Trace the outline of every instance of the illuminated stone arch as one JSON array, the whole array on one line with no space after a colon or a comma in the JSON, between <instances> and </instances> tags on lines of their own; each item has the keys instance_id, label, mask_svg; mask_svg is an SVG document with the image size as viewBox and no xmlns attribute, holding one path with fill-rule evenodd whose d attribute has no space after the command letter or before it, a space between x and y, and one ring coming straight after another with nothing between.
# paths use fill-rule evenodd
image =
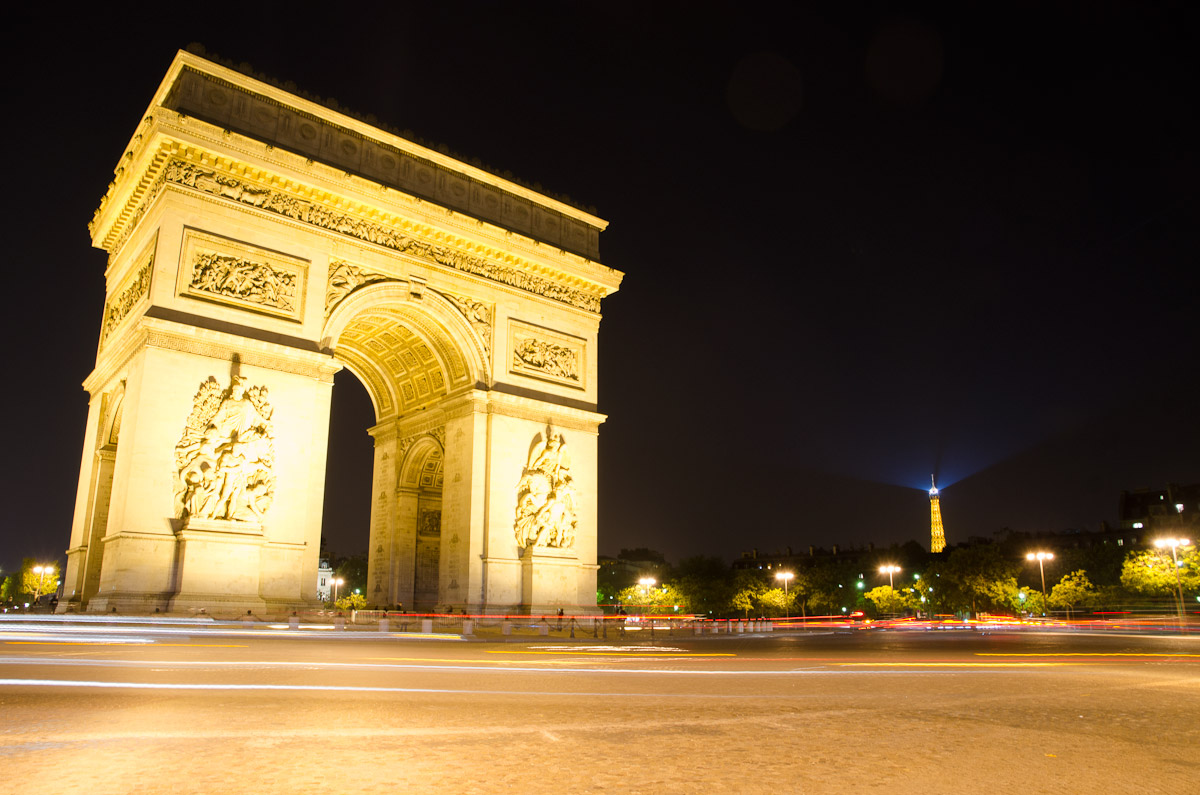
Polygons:
<instances>
[{"instance_id":1,"label":"illuminated stone arch","mask_svg":"<svg viewBox=\"0 0 1200 795\"><path fill-rule=\"evenodd\" d=\"M104 320L93 369L83 384L90 401L60 611L282 615L316 605L333 376L344 366L364 384L375 410L368 601L412 604L421 534L435 536L430 511L440 511L438 534L435 607L497 612L595 611L598 397L596 353L602 299L617 289L623 275L598 262L602 218L194 55L180 52L138 125L89 226L92 244L106 252ZM545 456L531 456L530 442L552 432L571 452L569 488L579 520L574 544L522 544L515 530L520 484L543 474Z\"/></svg>"},{"instance_id":2,"label":"illuminated stone arch","mask_svg":"<svg viewBox=\"0 0 1200 795\"><path fill-rule=\"evenodd\" d=\"M323 327L321 347L338 358L365 385L380 423L432 405L446 397L460 394L488 381L489 365L481 341L458 309L448 300L433 290L426 290L420 298L414 298L409 283L400 281L371 284L358 288L337 304Z\"/></svg>"}]
</instances>

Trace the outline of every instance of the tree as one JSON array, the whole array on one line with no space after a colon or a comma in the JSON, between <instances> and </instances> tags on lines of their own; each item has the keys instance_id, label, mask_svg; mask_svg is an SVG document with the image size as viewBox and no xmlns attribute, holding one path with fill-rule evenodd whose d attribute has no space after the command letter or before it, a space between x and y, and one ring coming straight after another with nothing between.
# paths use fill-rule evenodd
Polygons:
<instances>
[{"instance_id":1,"label":"tree","mask_svg":"<svg viewBox=\"0 0 1200 795\"><path fill-rule=\"evenodd\" d=\"M724 614L729 608L735 588L731 569L725 561L715 557L697 556L685 559L680 562L669 579L670 584L680 592L682 599L688 606L688 612L706 614Z\"/></svg>"},{"instance_id":2,"label":"tree","mask_svg":"<svg viewBox=\"0 0 1200 795\"><path fill-rule=\"evenodd\" d=\"M618 593L617 600L622 605L640 608L639 612L651 614L671 614L679 612L692 612L683 594L676 588L668 584L647 587L640 585L634 585L627 588Z\"/></svg>"},{"instance_id":3,"label":"tree","mask_svg":"<svg viewBox=\"0 0 1200 795\"><path fill-rule=\"evenodd\" d=\"M744 618L748 618L749 612L757 609L759 597L767 590L765 575L755 570L741 570L734 573L731 584L732 594L729 601L727 609L732 612L741 612Z\"/></svg>"},{"instance_id":4,"label":"tree","mask_svg":"<svg viewBox=\"0 0 1200 795\"><path fill-rule=\"evenodd\" d=\"M858 597L854 584L857 580L855 564L830 559L808 570L805 574L807 582L802 588L807 606L813 612L826 612L830 614L841 614L841 608L853 604Z\"/></svg>"},{"instance_id":5,"label":"tree","mask_svg":"<svg viewBox=\"0 0 1200 795\"><path fill-rule=\"evenodd\" d=\"M1084 570L1076 570L1065 576L1052 588L1048 599L1050 606L1057 608L1065 608L1070 618L1072 609L1078 606L1083 607L1089 607L1095 604L1099 595Z\"/></svg>"},{"instance_id":6,"label":"tree","mask_svg":"<svg viewBox=\"0 0 1200 795\"><path fill-rule=\"evenodd\" d=\"M885 585L872 589L864 594L865 599L871 602L875 607L877 614L895 615L909 609L915 609L917 604L915 595L906 591L895 590L890 586Z\"/></svg>"},{"instance_id":7,"label":"tree","mask_svg":"<svg viewBox=\"0 0 1200 795\"><path fill-rule=\"evenodd\" d=\"M1177 587L1171 550L1153 550L1130 552L1124 562L1120 578L1122 585L1131 590L1150 595L1164 595L1174 593ZM1200 552L1195 545L1177 548L1179 581L1185 591L1200 590Z\"/></svg>"},{"instance_id":8,"label":"tree","mask_svg":"<svg viewBox=\"0 0 1200 795\"><path fill-rule=\"evenodd\" d=\"M363 610L366 606L366 599L362 594L356 593L351 593L338 599L335 604L335 607L340 610Z\"/></svg>"},{"instance_id":9,"label":"tree","mask_svg":"<svg viewBox=\"0 0 1200 795\"><path fill-rule=\"evenodd\" d=\"M977 612L980 605L987 608L1012 608L1010 596L1019 592L1016 586L1015 576L1018 570L1018 565L1004 558L999 547L988 544L955 549L947 560L943 579L949 579L970 602L972 612Z\"/></svg>"},{"instance_id":10,"label":"tree","mask_svg":"<svg viewBox=\"0 0 1200 795\"><path fill-rule=\"evenodd\" d=\"M367 580L368 558L364 552L359 554L341 558L330 562L335 572L335 576L344 579L344 584L339 587L347 592L351 592L356 589L363 591L367 591Z\"/></svg>"},{"instance_id":11,"label":"tree","mask_svg":"<svg viewBox=\"0 0 1200 795\"><path fill-rule=\"evenodd\" d=\"M776 616L789 614L796 595L792 592L787 593L781 588L772 588L760 593L757 600L764 613Z\"/></svg>"},{"instance_id":12,"label":"tree","mask_svg":"<svg viewBox=\"0 0 1200 795\"><path fill-rule=\"evenodd\" d=\"M32 600L48 594L53 594L57 591L59 574L57 562L41 563L32 558L24 558L20 569L12 575L13 583L9 588L9 598L14 601Z\"/></svg>"},{"instance_id":13,"label":"tree","mask_svg":"<svg viewBox=\"0 0 1200 795\"><path fill-rule=\"evenodd\" d=\"M749 613L754 607L757 600L758 592L748 588L736 592L730 600L730 608L735 612L742 612L744 618L749 618Z\"/></svg>"}]
</instances>

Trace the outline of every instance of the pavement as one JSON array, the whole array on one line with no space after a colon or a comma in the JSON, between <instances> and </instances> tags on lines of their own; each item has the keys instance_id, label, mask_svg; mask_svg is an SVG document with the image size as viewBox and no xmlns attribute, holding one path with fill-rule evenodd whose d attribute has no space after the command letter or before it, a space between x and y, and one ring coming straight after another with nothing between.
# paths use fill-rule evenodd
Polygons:
<instances>
[{"instance_id":1,"label":"pavement","mask_svg":"<svg viewBox=\"0 0 1200 795\"><path fill-rule=\"evenodd\" d=\"M800 632L609 638L504 637L502 642L396 633L277 629L234 625L38 624L0 621L0 763L8 781L37 781L38 792L456 792L852 792L918 789L922 792L1195 792L1200 770L1195 750L1200 739L1200 638L1028 629L948 632L829 629Z\"/></svg>"}]
</instances>

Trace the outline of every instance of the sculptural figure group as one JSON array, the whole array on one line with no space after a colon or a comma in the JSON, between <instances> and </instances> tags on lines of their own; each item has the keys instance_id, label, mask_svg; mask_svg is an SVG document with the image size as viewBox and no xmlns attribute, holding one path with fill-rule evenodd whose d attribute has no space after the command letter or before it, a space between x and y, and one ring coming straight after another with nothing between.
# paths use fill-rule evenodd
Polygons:
<instances>
[{"instance_id":1,"label":"sculptural figure group","mask_svg":"<svg viewBox=\"0 0 1200 795\"><path fill-rule=\"evenodd\" d=\"M533 447L518 487L515 531L518 546L523 549L527 547L545 547L568 548L574 546L576 522L576 492L570 473L570 458L564 438L549 428L544 439Z\"/></svg>"},{"instance_id":2,"label":"sculptural figure group","mask_svg":"<svg viewBox=\"0 0 1200 795\"><path fill-rule=\"evenodd\" d=\"M228 390L222 390L213 377L203 383L195 398L193 410L176 451L176 462L179 467L177 491L177 514L183 519L223 520L261 523L274 495L272 412L265 387L246 387L243 378L235 375Z\"/></svg>"}]
</instances>

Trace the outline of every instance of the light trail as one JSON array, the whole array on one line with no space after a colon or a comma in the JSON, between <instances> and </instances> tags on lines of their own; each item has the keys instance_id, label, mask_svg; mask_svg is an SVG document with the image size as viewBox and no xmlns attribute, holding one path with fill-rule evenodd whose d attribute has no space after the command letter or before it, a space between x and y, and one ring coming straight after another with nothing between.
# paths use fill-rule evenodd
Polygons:
<instances>
[{"instance_id":1,"label":"light trail","mask_svg":"<svg viewBox=\"0 0 1200 795\"><path fill-rule=\"evenodd\" d=\"M109 682L91 680L15 679L2 678L0 687L100 689L117 690L150 690L260 692L312 692L470 695L586 697L663 698L721 700L795 699L795 694L785 693L713 694L664 693L660 690L643 692L583 691L544 691L370 686L266 684L170 683ZM815 675L819 676L872 675L910 675L913 671L855 671L803 670L771 673L777 676ZM618 672L581 670L576 673L641 673L661 675L671 674L706 673L679 671L624 671ZM767 672L722 672L753 675ZM546 670L536 669L536 673L545 674ZM1008 671L1008 673L1019 673L1028 671ZM994 670L984 671L979 672L999 673Z\"/></svg>"},{"instance_id":2,"label":"light trail","mask_svg":"<svg viewBox=\"0 0 1200 795\"><path fill-rule=\"evenodd\" d=\"M834 664L846 667L852 666L871 667L879 666L884 667L937 667L944 668L948 667L965 668L977 667L988 668L1043 667L1051 667L1076 665L1076 663L1052 662L1019 662L1007 663L959 662L850 662Z\"/></svg>"},{"instance_id":3,"label":"light trail","mask_svg":"<svg viewBox=\"0 0 1200 795\"><path fill-rule=\"evenodd\" d=\"M990 657L1097 657L1102 658L1106 657L1121 658L1200 658L1200 654L1184 653L1133 653L1125 652L1103 653L1069 652L1043 653L1003 653L977 652L975 656Z\"/></svg>"},{"instance_id":4,"label":"light trail","mask_svg":"<svg viewBox=\"0 0 1200 795\"><path fill-rule=\"evenodd\" d=\"M164 643L152 640L134 639L111 639L104 641L59 641L55 640L35 641L4 641L5 645L43 645L66 646L85 646L142 645L150 644L161 647L192 647L215 648L247 648L247 644L216 644L194 643Z\"/></svg>"},{"instance_id":5,"label":"light trail","mask_svg":"<svg viewBox=\"0 0 1200 795\"><path fill-rule=\"evenodd\" d=\"M630 657L660 659L689 658L736 657L736 653L700 653L683 651L642 653L632 652L609 652L603 651L562 649L555 651L490 650L485 651L489 654L534 655L573 655L619 657Z\"/></svg>"}]
</instances>

